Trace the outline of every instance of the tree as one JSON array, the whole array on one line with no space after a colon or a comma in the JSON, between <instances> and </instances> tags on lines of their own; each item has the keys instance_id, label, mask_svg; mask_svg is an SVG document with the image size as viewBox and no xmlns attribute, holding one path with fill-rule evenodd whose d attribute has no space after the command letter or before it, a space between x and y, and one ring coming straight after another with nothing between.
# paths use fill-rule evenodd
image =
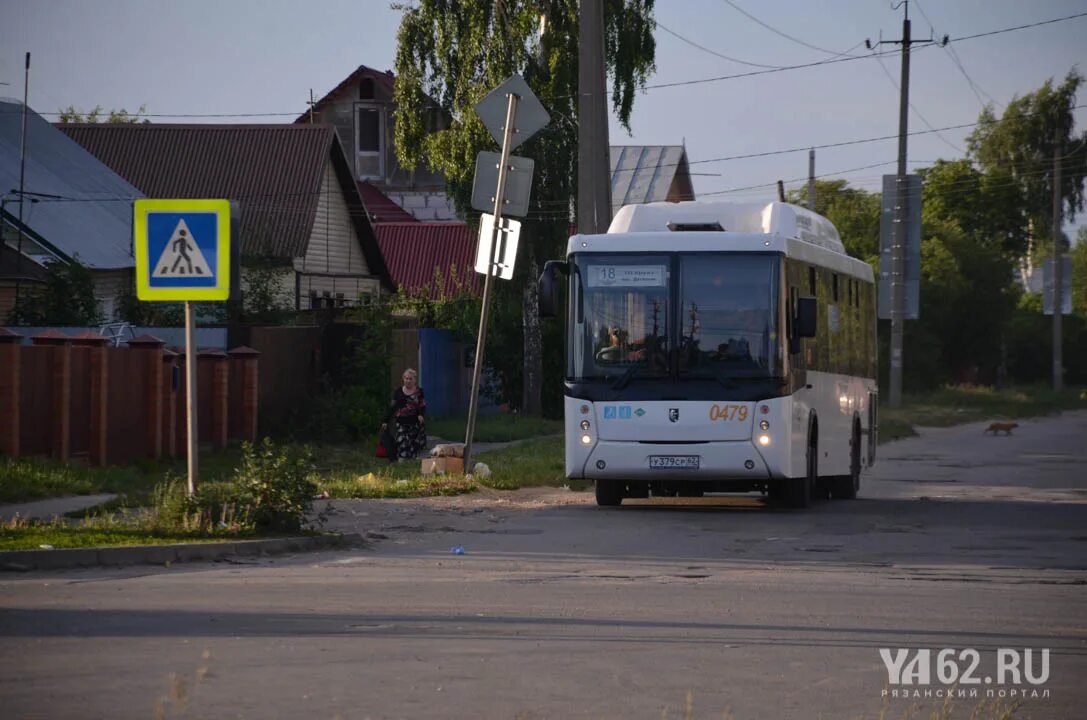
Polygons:
<instances>
[{"instance_id":1,"label":"tree","mask_svg":"<svg viewBox=\"0 0 1087 720\"><path fill-rule=\"evenodd\" d=\"M103 121L103 108L97 104L93 109L86 113L72 105L60 111L59 120L60 124L85 123L134 124L151 122L145 117L140 117L146 115L146 105L142 104L136 112L130 113L124 108L117 110L109 110Z\"/></svg>"},{"instance_id":2,"label":"tree","mask_svg":"<svg viewBox=\"0 0 1087 720\"><path fill-rule=\"evenodd\" d=\"M1087 320L1087 226L1081 226L1078 231L1076 241L1069 252L1072 269L1072 297L1073 313Z\"/></svg>"},{"instance_id":3,"label":"tree","mask_svg":"<svg viewBox=\"0 0 1087 720\"><path fill-rule=\"evenodd\" d=\"M578 2L574 0L513 0L461 3L444 0L424 0L413 6L400 6L404 13L398 35L395 89L395 137L398 159L406 168L424 164L446 176L453 201L467 214L477 152L495 147L492 138L474 112L475 104L510 75L520 72L552 116L551 124L517 151L536 160L531 209L522 227L521 242L527 247L512 283L498 283L494 338L503 338L501 346L488 337L487 356L500 373L509 398L517 398L516 387L523 385L522 402L525 413L538 414L541 410L541 377L546 384L551 374L556 388L561 370L561 343L548 342L546 366L540 327L535 316L536 284L540 262L559 255L568 232L576 191L578 90ZM654 69L653 0L605 0L605 44L607 70L612 83L612 105L621 123L628 128L634 97ZM510 311L519 304L523 328L499 326L518 314ZM516 334L522 335L523 353L508 345Z\"/></svg>"},{"instance_id":4,"label":"tree","mask_svg":"<svg viewBox=\"0 0 1087 720\"><path fill-rule=\"evenodd\" d=\"M814 211L827 218L835 225L842 239L843 244L850 255L874 264L879 260L880 194L849 187L845 179L815 180L815 206ZM788 198L793 204L806 205L807 188L790 191Z\"/></svg>"},{"instance_id":5,"label":"tree","mask_svg":"<svg viewBox=\"0 0 1087 720\"><path fill-rule=\"evenodd\" d=\"M1073 68L1066 76L1063 82L1055 88L1051 79L1035 92L1011 101L998 121L989 106L984 109L975 130L968 139L969 155L990 178L991 183L1002 183L1015 189L1021 210L1019 219L1020 231L1025 238L1028 232L1036 251L1047 246L1052 222L1053 190L1052 166L1057 140L1062 146L1062 179L1060 193L1069 221L1084 207L1084 180L1087 175L1087 133L1075 135L1073 114L1076 93L1084 78Z\"/></svg>"},{"instance_id":6,"label":"tree","mask_svg":"<svg viewBox=\"0 0 1087 720\"><path fill-rule=\"evenodd\" d=\"M46 326L84 326L97 324L100 319L100 309L94 293L94 283L90 272L75 258L71 262L55 261L47 265L45 283L22 294L11 312L9 321L16 325Z\"/></svg>"}]
</instances>

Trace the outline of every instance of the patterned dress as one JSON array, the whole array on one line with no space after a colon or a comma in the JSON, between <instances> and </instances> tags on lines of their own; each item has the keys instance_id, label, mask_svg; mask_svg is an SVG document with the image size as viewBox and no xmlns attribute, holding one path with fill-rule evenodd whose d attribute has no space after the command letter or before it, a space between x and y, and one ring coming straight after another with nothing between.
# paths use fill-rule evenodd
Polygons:
<instances>
[{"instance_id":1,"label":"patterned dress","mask_svg":"<svg viewBox=\"0 0 1087 720\"><path fill-rule=\"evenodd\" d=\"M425 416L426 403L422 387L416 387L415 392L408 396L400 386L394 392L386 422L391 421L390 427L395 445L395 452L390 448L390 461L415 458L426 450L427 441L424 424L420 421Z\"/></svg>"}]
</instances>

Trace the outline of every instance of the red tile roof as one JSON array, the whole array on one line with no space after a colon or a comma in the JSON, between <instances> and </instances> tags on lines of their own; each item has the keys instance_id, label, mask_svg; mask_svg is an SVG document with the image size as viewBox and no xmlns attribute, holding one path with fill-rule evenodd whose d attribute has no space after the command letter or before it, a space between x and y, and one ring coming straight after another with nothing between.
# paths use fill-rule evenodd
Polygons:
<instances>
[{"instance_id":1,"label":"red tile roof","mask_svg":"<svg viewBox=\"0 0 1087 720\"><path fill-rule=\"evenodd\" d=\"M416 221L408 223L379 223L374 226L379 245L388 265L391 276L398 285L410 291L434 286L435 270L440 269L447 277L452 269L457 277L466 279L475 294L481 293L483 285L483 276L473 271L477 246L478 229L462 223L425 223Z\"/></svg>"},{"instance_id":2,"label":"red tile roof","mask_svg":"<svg viewBox=\"0 0 1087 720\"><path fill-rule=\"evenodd\" d=\"M394 202L378 189L369 183L364 181L357 184L365 207L372 223L388 223L419 222L415 217Z\"/></svg>"}]
</instances>

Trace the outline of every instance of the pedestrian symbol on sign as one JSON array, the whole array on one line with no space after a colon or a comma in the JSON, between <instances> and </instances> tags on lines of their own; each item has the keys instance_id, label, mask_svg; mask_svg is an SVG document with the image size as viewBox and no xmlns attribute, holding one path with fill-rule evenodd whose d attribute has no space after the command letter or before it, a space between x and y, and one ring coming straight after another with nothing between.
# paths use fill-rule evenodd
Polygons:
<instances>
[{"instance_id":1,"label":"pedestrian symbol on sign","mask_svg":"<svg viewBox=\"0 0 1087 720\"><path fill-rule=\"evenodd\" d=\"M207 277L213 275L203 254L193 238L192 233L184 219L179 219L178 223L162 252L153 270L152 277L157 278L194 276Z\"/></svg>"}]
</instances>

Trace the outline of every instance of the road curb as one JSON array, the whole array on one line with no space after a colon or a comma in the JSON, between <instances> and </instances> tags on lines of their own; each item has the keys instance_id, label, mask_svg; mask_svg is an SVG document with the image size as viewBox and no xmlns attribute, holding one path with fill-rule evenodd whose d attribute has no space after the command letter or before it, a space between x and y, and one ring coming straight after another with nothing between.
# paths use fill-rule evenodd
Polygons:
<instances>
[{"instance_id":1,"label":"road curb","mask_svg":"<svg viewBox=\"0 0 1087 720\"><path fill-rule=\"evenodd\" d=\"M45 550L41 549L0 552L0 571L48 570L101 566L150 565L219 560L234 557L251 557L352 547L363 544L364 540L359 534L347 534L306 536L220 542Z\"/></svg>"}]
</instances>

